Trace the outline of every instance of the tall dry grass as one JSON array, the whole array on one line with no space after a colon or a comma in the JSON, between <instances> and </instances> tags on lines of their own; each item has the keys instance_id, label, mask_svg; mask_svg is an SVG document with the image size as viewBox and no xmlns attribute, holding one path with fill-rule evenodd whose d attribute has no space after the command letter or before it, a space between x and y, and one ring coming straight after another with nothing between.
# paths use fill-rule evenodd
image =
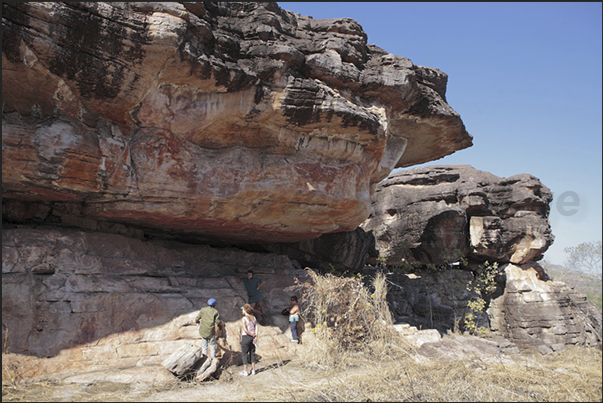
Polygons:
<instances>
[{"instance_id":1,"label":"tall dry grass","mask_svg":"<svg viewBox=\"0 0 603 403\"><path fill-rule=\"evenodd\" d=\"M361 276L342 277L329 274L321 275L307 268L310 280L300 286L302 317L310 326L311 337L306 337L308 347L305 351L303 361L307 366L337 371L346 368L364 365L364 361L368 358L382 357L387 360L395 349L401 356L408 356L414 348L392 327L392 317L387 302L387 285L385 276L381 271L371 280L371 290L367 289Z\"/></svg>"}]
</instances>

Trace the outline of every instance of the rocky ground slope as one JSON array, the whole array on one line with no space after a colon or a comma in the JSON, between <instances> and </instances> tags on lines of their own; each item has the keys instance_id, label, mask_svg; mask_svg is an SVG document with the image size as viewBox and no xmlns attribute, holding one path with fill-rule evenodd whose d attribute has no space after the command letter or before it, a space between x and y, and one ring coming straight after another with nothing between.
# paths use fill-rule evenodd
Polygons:
<instances>
[{"instance_id":1,"label":"rocky ground slope","mask_svg":"<svg viewBox=\"0 0 603 403\"><path fill-rule=\"evenodd\" d=\"M235 366L224 369L218 379L210 379L202 383L178 380L161 367L131 368L118 371L102 371L63 375L11 385L3 383L3 401L233 401L282 401L351 400L355 399L385 401L400 399L411 399L415 401L433 401L445 395L452 401L463 396L470 401L504 401L512 397L525 401L600 401L601 389L596 387L600 372L601 355L583 355L579 360L560 355L558 364L565 367L553 366L540 356L520 355L507 348L504 343L473 337L448 336L438 342L425 344L413 352L403 367L377 366L373 363L350 367L344 371L332 370L316 370L303 364L303 355L260 360L256 376L243 377L239 374L243 366ZM529 381L527 374L536 372L542 374L545 379ZM369 383L360 390L356 387L370 379ZM398 383L406 384L402 389Z\"/></svg>"}]
</instances>

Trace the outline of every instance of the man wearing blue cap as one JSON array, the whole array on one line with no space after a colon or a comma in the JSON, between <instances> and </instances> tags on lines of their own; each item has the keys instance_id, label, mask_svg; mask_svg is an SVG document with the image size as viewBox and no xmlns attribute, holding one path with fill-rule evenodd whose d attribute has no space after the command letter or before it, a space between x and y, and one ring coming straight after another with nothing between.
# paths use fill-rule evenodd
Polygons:
<instances>
[{"instance_id":1,"label":"man wearing blue cap","mask_svg":"<svg viewBox=\"0 0 603 403\"><path fill-rule=\"evenodd\" d=\"M198 325L199 333L202 339L202 350L203 354L209 357L207 353L208 343L212 360L216 355L216 334L215 328L220 324L219 311L215 308L216 302L215 298L210 298L207 303L208 306L202 308L199 312L195 320Z\"/></svg>"}]
</instances>

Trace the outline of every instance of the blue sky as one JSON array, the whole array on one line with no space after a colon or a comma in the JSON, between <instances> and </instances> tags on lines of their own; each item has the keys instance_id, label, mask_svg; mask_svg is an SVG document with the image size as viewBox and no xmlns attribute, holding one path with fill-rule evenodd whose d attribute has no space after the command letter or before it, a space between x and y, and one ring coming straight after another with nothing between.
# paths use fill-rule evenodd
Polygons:
<instances>
[{"instance_id":1,"label":"blue sky","mask_svg":"<svg viewBox=\"0 0 603 403\"><path fill-rule=\"evenodd\" d=\"M409 58L414 64L436 68L448 74L447 102L461 117L468 131L474 138L472 147L424 165L449 164L468 164L501 177L507 177L522 173L533 174L554 193L549 217L555 241L545 254L545 259L552 263L563 264L567 256L563 248L585 242L602 240L602 3L590 2L345 2L278 2L282 8L318 19L351 18L357 21L368 35L368 41L393 54Z\"/></svg>"}]
</instances>

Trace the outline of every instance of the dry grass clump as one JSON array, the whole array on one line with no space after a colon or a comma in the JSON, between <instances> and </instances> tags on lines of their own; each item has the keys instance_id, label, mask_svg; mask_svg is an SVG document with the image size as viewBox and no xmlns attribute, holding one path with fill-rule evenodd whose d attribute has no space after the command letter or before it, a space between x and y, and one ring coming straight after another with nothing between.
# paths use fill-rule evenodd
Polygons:
<instances>
[{"instance_id":1,"label":"dry grass clump","mask_svg":"<svg viewBox=\"0 0 603 403\"><path fill-rule=\"evenodd\" d=\"M32 371L32 364L24 357L14 354L3 352L2 355L2 401L31 401L31 393L33 389L39 391L40 399L47 400L47 394L49 382L37 382L34 384L29 384L26 382L26 375Z\"/></svg>"},{"instance_id":2,"label":"dry grass clump","mask_svg":"<svg viewBox=\"0 0 603 403\"><path fill-rule=\"evenodd\" d=\"M352 365L363 365L362 361L369 357L390 356L392 350L397 349L406 356L412 349L392 326L392 317L386 300L387 290L385 275L380 271L372 280L372 293L365 287L362 276L340 277L330 274L320 275L308 268L309 282L301 285L302 318L311 325L310 330L314 336L309 340L310 345L304 356L304 361L307 365L332 369L338 369ZM399 346L406 347L401 350Z\"/></svg>"}]
</instances>

